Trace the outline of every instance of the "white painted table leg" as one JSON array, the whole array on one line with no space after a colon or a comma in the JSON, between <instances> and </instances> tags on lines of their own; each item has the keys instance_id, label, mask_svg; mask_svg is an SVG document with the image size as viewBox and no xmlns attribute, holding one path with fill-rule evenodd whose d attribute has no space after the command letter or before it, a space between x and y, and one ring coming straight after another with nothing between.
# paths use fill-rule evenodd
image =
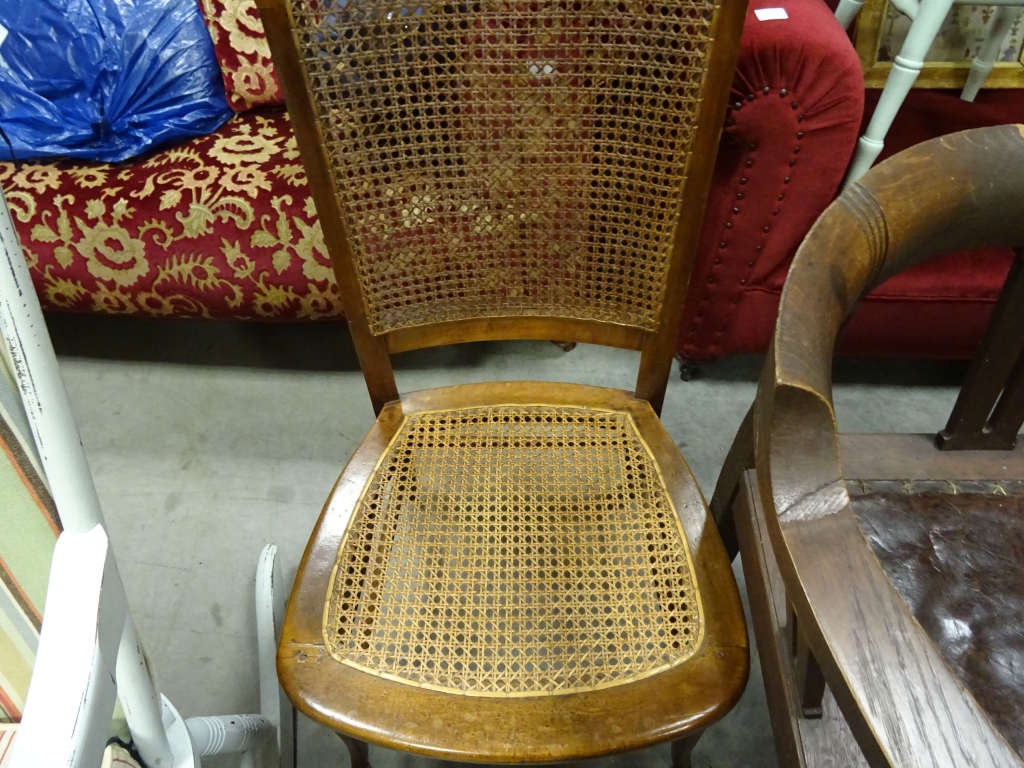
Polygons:
<instances>
[{"instance_id":1,"label":"white painted table leg","mask_svg":"<svg viewBox=\"0 0 1024 768\"><path fill-rule=\"evenodd\" d=\"M972 61L970 72L961 96L964 101L973 102L978 93L994 66L995 60L1006 36L1015 18L1021 11L1020 7L1004 6L998 6L995 10L991 28L987 37L978 54Z\"/></svg>"},{"instance_id":2,"label":"white painted table leg","mask_svg":"<svg viewBox=\"0 0 1024 768\"><path fill-rule=\"evenodd\" d=\"M7 261L0 273L0 329L52 496L65 531L71 533L84 533L103 523L99 501L38 299L6 203L0 200L0 257ZM117 664L118 690L131 730L140 729L136 739L142 758L153 768L169 768L173 760L167 738L162 729L160 695L150 676L129 611L125 624Z\"/></svg>"},{"instance_id":3,"label":"white painted table leg","mask_svg":"<svg viewBox=\"0 0 1024 768\"><path fill-rule=\"evenodd\" d=\"M883 149L885 137L898 111L920 73L927 52L952 5L952 0L924 0L920 6L900 52L896 57L877 106L866 131L859 141L844 186L848 186L866 173Z\"/></svg>"}]
</instances>

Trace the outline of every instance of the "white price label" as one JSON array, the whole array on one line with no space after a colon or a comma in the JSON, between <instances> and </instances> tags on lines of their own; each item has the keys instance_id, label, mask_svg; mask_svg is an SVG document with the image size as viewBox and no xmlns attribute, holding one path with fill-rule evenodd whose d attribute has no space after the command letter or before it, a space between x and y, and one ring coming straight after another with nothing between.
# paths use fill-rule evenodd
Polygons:
<instances>
[{"instance_id":1,"label":"white price label","mask_svg":"<svg viewBox=\"0 0 1024 768\"><path fill-rule=\"evenodd\" d=\"M776 20L783 20L788 19L788 15L785 9L780 7L775 7L773 8L769 8L755 9L754 13L759 21Z\"/></svg>"}]
</instances>

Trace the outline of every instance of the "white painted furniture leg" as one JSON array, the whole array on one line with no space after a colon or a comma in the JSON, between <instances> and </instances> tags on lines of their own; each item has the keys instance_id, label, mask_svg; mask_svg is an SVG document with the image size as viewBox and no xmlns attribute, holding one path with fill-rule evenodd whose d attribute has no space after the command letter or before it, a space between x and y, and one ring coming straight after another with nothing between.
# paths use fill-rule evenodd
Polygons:
<instances>
[{"instance_id":1,"label":"white painted furniture leg","mask_svg":"<svg viewBox=\"0 0 1024 768\"><path fill-rule=\"evenodd\" d=\"M927 52L952 5L952 0L925 0L920 6L903 45L893 64L877 106L865 133L859 140L844 186L852 184L870 168L883 149L885 137L899 109L920 73Z\"/></svg>"},{"instance_id":2,"label":"white painted furniture leg","mask_svg":"<svg viewBox=\"0 0 1024 768\"><path fill-rule=\"evenodd\" d=\"M278 754L281 768L295 768L294 723L294 710L279 683L276 671L276 654L284 616L286 594L276 545L270 544L263 549L258 562L255 589L260 684L261 714L271 722L276 729Z\"/></svg>"},{"instance_id":3,"label":"white painted furniture leg","mask_svg":"<svg viewBox=\"0 0 1024 768\"><path fill-rule=\"evenodd\" d=\"M129 611L124 624L116 670L118 693L127 724L139 753L150 768L170 768L175 761L164 723L164 711L162 699Z\"/></svg>"},{"instance_id":4,"label":"white painted furniture leg","mask_svg":"<svg viewBox=\"0 0 1024 768\"><path fill-rule=\"evenodd\" d=\"M105 530L98 524L85 533L62 533L55 548L39 650L23 718L15 743L11 768L97 768L107 741L115 697L123 683L119 655L129 618L127 601ZM264 715L234 715L183 719L167 699L159 697L162 714L158 727L172 755L165 768L201 768L200 758L207 755L241 753L241 768L266 768L279 763L275 724ZM141 692L129 701L150 700L157 696L147 671L135 672ZM260 570L272 574L276 564L276 547L266 548ZM293 756L290 727L284 752ZM279 706L277 680L274 676L274 704ZM140 745L140 734L131 731L136 748ZM291 726L291 708L288 704L287 719ZM274 759L266 760L268 751L273 753Z\"/></svg>"},{"instance_id":5,"label":"white painted furniture leg","mask_svg":"<svg viewBox=\"0 0 1024 768\"><path fill-rule=\"evenodd\" d=\"M989 33L978 54L972 61L967 81L961 95L961 99L969 102L973 102L995 64L995 60L1006 36L1016 17L1020 12L1020 8L1011 6L997 6Z\"/></svg>"},{"instance_id":6,"label":"white painted furniture leg","mask_svg":"<svg viewBox=\"0 0 1024 768\"><path fill-rule=\"evenodd\" d=\"M5 201L0 201L0 240L6 263L0 271L0 333L14 373L52 497L66 533L85 533L103 522L99 501L38 299ZM118 673L125 676L119 691L129 728L140 734L139 752L150 768L169 768L173 759L168 741L161 725L162 710L159 693L151 677L129 613L124 626Z\"/></svg>"},{"instance_id":7,"label":"white painted furniture leg","mask_svg":"<svg viewBox=\"0 0 1024 768\"><path fill-rule=\"evenodd\" d=\"M890 4L913 21L915 18L920 6L919 0L890 0Z\"/></svg>"},{"instance_id":8,"label":"white painted furniture leg","mask_svg":"<svg viewBox=\"0 0 1024 768\"><path fill-rule=\"evenodd\" d=\"M835 16L837 20L844 29L848 28L863 6L865 0L840 0L835 12Z\"/></svg>"},{"instance_id":9,"label":"white painted furniture leg","mask_svg":"<svg viewBox=\"0 0 1024 768\"><path fill-rule=\"evenodd\" d=\"M260 757L266 743L273 738L275 729L272 723L264 717L257 715L231 715L227 716L189 718L185 723L194 748L200 757L211 755L234 753L242 753L241 768L261 768L264 764Z\"/></svg>"},{"instance_id":10,"label":"white painted furniture leg","mask_svg":"<svg viewBox=\"0 0 1024 768\"><path fill-rule=\"evenodd\" d=\"M0 238L5 266L0 272L0 331L43 467L47 482L65 530L74 533L84 532L103 522L99 502L42 312L7 206L5 202L0 208Z\"/></svg>"}]
</instances>

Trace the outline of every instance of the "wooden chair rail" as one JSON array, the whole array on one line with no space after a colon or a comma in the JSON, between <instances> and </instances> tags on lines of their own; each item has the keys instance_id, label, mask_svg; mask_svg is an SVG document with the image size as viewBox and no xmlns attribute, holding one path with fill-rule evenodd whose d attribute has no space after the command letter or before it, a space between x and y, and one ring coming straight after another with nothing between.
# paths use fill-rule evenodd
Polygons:
<instances>
[{"instance_id":1,"label":"wooden chair rail","mask_svg":"<svg viewBox=\"0 0 1024 768\"><path fill-rule=\"evenodd\" d=\"M750 441L755 446L759 491L782 576L806 638L868 762L873 766L920 765L924 755L933 766L1021 765L1021 761L998 734L928 640L870 550L851 511L842 468L830 383L832 351L843 323L859 299L873 286L925 259L951 251L998 245L1024 247L1024 126L1001 126L951 135L918 145L872 170L831 205L814 226L798 252L784 290L775 335L759 385L757 402L747 435L736 438L737 461L750 453L742 448Z\"/></svg>"},{"instance_id":2,"label":"wooden chair rail","mask_svg":"<svg viewBox=\"0 0 1024 768\"><path fill-rule=\"evenodd\" d=\"M386 339L388 351L393 354L432 346L472 341L517 339L562 340L571 343L592 343L639 351L642 347L647 333L631 327L612 324L537 317L515 317L511 318L493 318L453 321L421 327L402 329L388 333Z\"/></svg>"}]
</instances>

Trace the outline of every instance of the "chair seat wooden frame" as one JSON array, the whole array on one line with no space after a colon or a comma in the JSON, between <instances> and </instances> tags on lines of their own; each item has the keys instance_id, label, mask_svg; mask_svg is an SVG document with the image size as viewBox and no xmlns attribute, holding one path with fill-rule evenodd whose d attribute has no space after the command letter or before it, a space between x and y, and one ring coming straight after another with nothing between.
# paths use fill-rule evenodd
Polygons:
<instances>
[{"instance_id":1,"label":"chair seat wooden frame","mask_svg":"<svg viewBox=\"0 0 1024 768\"><path fill-rule=\"evenodd\" d=\"M675 764L684 766L701 731L731 708L746 684L748 661L745 626L728 560L692 474L658 420L745 13L744 1L631 3L488 0L472 5L353 0L260 0L261 11L377 421L343 471L316 526L296 578L277 658L282 685L299 709L342 735L357 766L366 762L366 741L426 755L476 762L549 762L601 756L672 740ZM635 393L526 381L453 387L399 396L389 354L428 346L490 339L552 339L603 344L642 352Z\"/></svg>"},{"instance_id":2,"label":"chair seat wooden frame","mask_svg":"<svg viewBox=\"0 0 1024 768\"><path fill-rule=\"evenodd\" d=\"M1024 453L1013 447L1024 416L1023 272L1020 254L946 429L937 438L918 435L838 435L831 397L831 353L843 323L864 293L894 274L928 258L961 249L1024 244L1024 126L1001 126L950 135L913 147L878 166L846 190L815 224L795 257L782 298L776 330L754 405L735 440L711 504L723 529L735 513L781 765L867 764L873 766L1017 766L1023 763L920 624L874 552L855 513L848 482L901 489L914 485L989 484L1000 495L1005 482L1024 480ZM734 542L731 526L724 538Z\"/></svg>"}]
</instances>

